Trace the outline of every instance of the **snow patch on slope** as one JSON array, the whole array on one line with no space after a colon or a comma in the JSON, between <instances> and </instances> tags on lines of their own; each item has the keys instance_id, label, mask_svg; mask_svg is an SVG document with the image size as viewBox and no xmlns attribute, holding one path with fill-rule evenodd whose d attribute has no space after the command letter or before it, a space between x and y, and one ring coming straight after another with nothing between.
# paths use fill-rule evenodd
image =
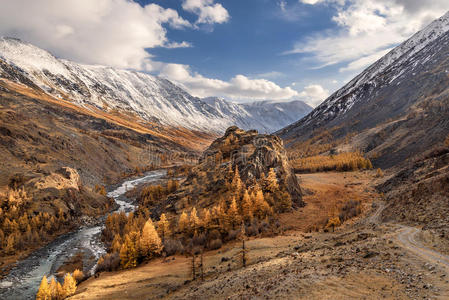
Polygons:
<instances>
[{"instance_id":1,"label":"snow patch on slope","mask_svg":"<svg viewBox=\"0 0 449 300\"><path fill-rule=\"evenodd\" d=\"M219 98L213 98L209 101L194 97L170 81L144 73L96 65L84 65L57 58L46 51L17 39L5 38L0 38L0 58L10 65L36 85L46 92L56 97L64 98L88 109L92 106L108 111L114 109L121 110L135 114L145 120L168 126L181 127L196 130L221 133L233 124L246 129L256 129L262 132L273 132L301 118L311 110L303 103L292 107L288 114L282 113L282 104L275 106L266 102L255 105L243 105L231 103ZM272 112L272 108L277 108L277 113Z\"/></svg>"}]
</instances>

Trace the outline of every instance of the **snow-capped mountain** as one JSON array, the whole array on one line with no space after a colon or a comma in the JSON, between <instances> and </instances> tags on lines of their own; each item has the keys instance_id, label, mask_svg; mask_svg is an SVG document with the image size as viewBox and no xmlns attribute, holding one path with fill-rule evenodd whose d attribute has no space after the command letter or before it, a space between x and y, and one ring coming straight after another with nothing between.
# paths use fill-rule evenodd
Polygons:
<instances>
[{"instance_id":1,"label":"snow-capped mountain","mask_svg":"<svg viewBox=\"0 0 449 300\"><path fill-rule=\"evenodd\" d=\"M30 86L30 82L52 96L71 101L78 105L88 108L95 107L106 111L117 110L133 113L145 120L166 126L182 127L188 129L220 133L233 124L247 129L255 129L272 132L279 129L288 124L284 122L286 116L279 111L277 115L282 120L276 120L276 115L267 109L267 114L256 112L243 106L221 101L223 106L211 105L191 95L170 81L144 73L103 66L78 64L70 61L56 58L48 52L30 44L16 39L8 38L0 38L0 77L8 78ZM299 104L295 119L289 118L289 122L298 120L308 112ZM296 111L292 111L293 117Z\"/></svg>"},{"instance_id":2,"label":"snow-capped mountain","mask_svg":"<svg viewBox=\"0 0 449 300\"><path fill-rule=\"evenodd\" d=\"M367 128L375 122L379 123L404 113L425 94L430 92L429 87L418 92L420 88L425 86L423 81L419 79L420 75L425 76L427 72L438 65L443 59L447 59L448 51L449 12L435 21L384 56L343 87L333 94L304 118L278 132L281 137L292 139L307 139L316 129L338 127L344 123L352 122L355 129L359 130ZM427 79L426 84L434 84L442 79L447 81L447 77Z\"/></svg>"},{"instance_id":3,"label":"snow-capped mountain","mask_svg":"<svg viewBox=\"0 0 449 300\"><path fill-rule=\"evenodd\" d=\"M288 102L264 101L258 101L240 104L229 102L221 98L215 97L202 98L202 100L214 108L223 116L227 116L233 118L233 123L239 127L246 129L255 129L262 133L270 133L300 119L312 110L312 107L311 107L302 101L297 100Z\"/></svg>"}]
</instances>

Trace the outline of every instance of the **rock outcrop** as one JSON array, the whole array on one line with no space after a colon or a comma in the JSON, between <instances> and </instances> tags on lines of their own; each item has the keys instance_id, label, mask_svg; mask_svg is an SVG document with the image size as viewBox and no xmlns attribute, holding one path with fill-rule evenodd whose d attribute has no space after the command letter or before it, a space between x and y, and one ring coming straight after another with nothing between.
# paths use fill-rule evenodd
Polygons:
<instances>
[{"instance_id":1,"label":"rock outcrop","mask_svg":"<svg viewBox=\"0 0 449 300\"><path fill-rule=\"evenodd\" d=\"M28 205L31 210L36 213L45 212L55 216L61 209L66 215L78 218L85 216L96 217L102 215L110 210L113 205L113 201L104 196L94 192L83 186L78 171L69 167L62 167L53 172L39 173L16 174L10 181L10 187L19 190L23 189L32 200Z\"/></svg>"},{"instance_id":2,"label":"rock outcrop","mask_svg":"<svg viewBox=\"0 0 449 300\"><path fill-rule=\"evenodd\" d=\"M214 166L223 171L232 163L232 169L238 168L241 179L247 186L255 183L268 173L272 167L276 174L280 186L286 188L290 195L294 206L298 207L303 206L302 195L298 180L289 164L286 152L282 141L279 137L272 135L258 134L256 130L245 131L235 126L228 128L224 136L214 141L208 149L204 152L200 162L200 167L204 172Z\"/></svg>"}]
</instances>

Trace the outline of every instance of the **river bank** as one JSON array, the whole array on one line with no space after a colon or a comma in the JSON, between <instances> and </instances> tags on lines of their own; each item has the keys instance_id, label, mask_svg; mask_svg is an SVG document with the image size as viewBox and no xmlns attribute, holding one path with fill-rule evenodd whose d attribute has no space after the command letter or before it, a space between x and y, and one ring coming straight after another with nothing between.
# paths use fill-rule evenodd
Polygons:
<instances>
[{"instance_id":1,"label":"river bank","mask_svg":"<svg viewBox=\"0 0 449 300\"><path fill-rule=\"evenodd\" d=\"M0 281L0 299L34 299L41 280L44 275L48 277L55 276L59 267L69 258L81 252L84 258L83 265L83 271L88 275L93 274L98 258L105 253L104 246L100 239L101 231L103 227L105 218L102 218L100 223L94 225L82 227L76 231L65 234L57 238L47 245L33 252L26 258L16 263L7 276ZM162 179L166 174L166 170L162 169L148 172L142 177L126 180L120 184L113 186L107 195L115 200L118 207L117 211L132 212L136 207L134 203L136 199L128 199L124 194L129 190L143 183L156 182Z\"/></svg>"}]
</instances>

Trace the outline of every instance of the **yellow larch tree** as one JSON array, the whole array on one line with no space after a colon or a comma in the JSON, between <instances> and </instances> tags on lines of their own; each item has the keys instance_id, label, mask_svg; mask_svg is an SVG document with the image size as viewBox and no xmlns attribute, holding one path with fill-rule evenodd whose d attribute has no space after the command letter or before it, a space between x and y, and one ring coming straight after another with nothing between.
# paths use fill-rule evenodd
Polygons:
<instances>
[{"instance_id":1,"label":"yellow larch tree","mask_svg":"<svg viewBox=\"0 0 449 300\"><path fill-rule=\"evenodd\" d=\"M239 173L238 167L236 165L234 175L231 185L231 191L233 195L239 198L242 190L243 184L241 179Z\"/></svg>"},{"instance_id":2,"label":"yellow larch tree","mask_svg":"<svg viewBox=\"0 0 449 300\"><path fill-rule=\"evenodd\" d=\"M72 277L70 273L67 273L64 278L64 282L62 287L64 292L64 296L67 297L68 297L74 294L76 290L76 280Z\"/></svg>"},{"instance_id":3,"label":"yellow larch tree","mask_svg":"<svg viewBox=\"0 0 449 300\"><path fill-rule=\"evenodd\" d=\"M36 296L36 300L51 300L51 293L49 284L46 276L43 276L41 283Z\"/></svg>"},{"instance_id":4,"label":"yellow larch tree","mask_svg":"<svg viewBox=\"0 0 449 300\"><path fill-rule=\"evenodd\" d=\"M167 216L163 213L162 213L159 220L158 225L157 231L159 235L162 240L163 243L167 237L168 238L171 235L170 224L166 217Z\"/></svg>"},{"instance_id":5,"label":"yellow larch tree","mask_svg":"<svg viewBox=\"0 0 449 300\"><path fill-rule=\"evenodd\" d=\"M202 227L206 230L208 230L210 228L212 220L211 215L209 209L205 209L207 208L203 209L201 224Z\"/></svg>"},{"instance_id":6,"label":"yellow larch tree","mask_svg":"<svg viewBox=\"0 0 449 300\"><path fill-rule=\"evenodd\" d=\"M279 186L277 176L273 168L270 168L268 175L266 179L267 184L266 189L271 192L273 193L277 191L279 188Z\"/></svg>"},{"instance_id":7,"label":"yellow larch tree","mask_svg":"<svg viewBox=\"0 0 449 300\"><path fill-rule=\"evenodd\" d=\"M254 209L255 213L259 219L263 219L270 211L270 207L266 201L265 201L263 193L261 190L259 190L255 193L254 198Z\"/></svg>"},{"instance_id":8,"label":"yellow larch tree","mask_svg":"<svg viewBox=\"0 0 449 300\"><path fill-rule=\"evenodd\" d=\"M241 223L241 219L238 209L237 204L234 196L231 201L231 203L227 212L227 223L229 224L230 228L234 229L236 225L240 224Z\"/></svg>"},{"instance_id":9,"label":"yellow larch tree","mask_svg":"<svg viewBox=\"0 0 449 300\"><path fill-rule=\"evenodd\" d=\"M189 223L189 220L187 215L185 211L184 210L179 218L178 223L178 230L183 233L187 232Z\"/></svg>"},{"instance_id":10,"label":"yellow larch tree","mask_svg":"<svg viewBox=\"0 0 449 300\"><path fill-rule=\"evenodd\" d=\"M131 268L136 266L137 264L137 258L138 254L134 244L133 243L128 235L126 235L123 243L120 250L120 259L122 267L126 269L127 268Z\"/></svg>"},{"instance_id":11,"label":"yellow larch tree","mask_svg":"<svg viewBox=\"0 0 449 300\"><path fill-rule=\"evenodd\" d=\"M142 233L140 237L140 248L144 257L151 258L158 254L162 251L162 243L160 238L155 228L151 219L148 219L143 228Z\"/></svg>"},{"instance_id":12,"label":"yellow larch tree","mask_svg":"<svg viewBox=\"0 0 449 300\"><path fill-rule=\"evenodd\" d=\"M189 222L190 230L194 233L199 228L200 222L200 221L197 215L197 211L195 207L194 206L190 214L190 218Z\"/></svg>"},{"instance_id":13,"label":"yellow larch tree","mask_svg":"<svg viewBox=\"0 0 449 300\"><path fill-rule=\"evenodd\" d=\"M251 200L251 198L247 190L244 191L242 202L242 215L245 221L252 221L253 215L253 204Z\"/></svg>"}]
</instances>

